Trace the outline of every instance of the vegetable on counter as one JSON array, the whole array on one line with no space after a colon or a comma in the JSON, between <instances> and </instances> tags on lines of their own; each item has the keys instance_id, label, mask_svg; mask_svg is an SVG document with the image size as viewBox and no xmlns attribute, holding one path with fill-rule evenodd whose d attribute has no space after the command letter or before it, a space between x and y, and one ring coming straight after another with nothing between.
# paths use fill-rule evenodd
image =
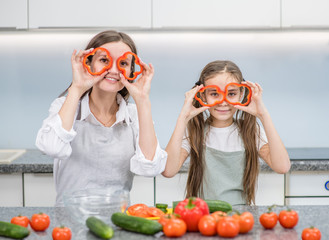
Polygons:
<instances>
[{"instance_id":1,"label":"vegetable on counter","mask_svg":"<svg viewBox=\"0 0 329 240\"><path fill-rule=\"evenodd\" d=\"M7 222L0 221L0 236L2 236L17 239L22 239L28 236L30 232L28 229L28 228L18 225Z\"/></svg>"},{"instance_id":2,"label":"vegetable on counter","mask_svg":"<svg viewBox=\"0 0 329 240\"><path fill-rule=\"evenodd\" d=\"M33 230L38 231L44 231L49 227L50 223L50 219L48 215L44 213L40 213L36 214L33 214L30 221L30 224Z\"/></svg>"},{"instance_id":3,"label":"vegetable on counter","mask_svg":"<svg viewBox=\"0 0 329 240\"><path fill-rule=\"evenodd\" d=\"M149 235L153 235L156 233L160 232L163 228L161 224L159 222L152 220L140 217L134 216L130 216L126 214L118 212L113 214L112 215L111 219L113 223L117 226L121 227L122 229L143 234Z\"/></svg>"},{"instance_id":4,"label":"vegetable on counter","mask_svg":"<svg viewBox=\"0 0 329 240\"><path fill-rule=\"evenodd\" d=\"M191 197L190 197L178 203L174 210L174 213L178 214L182 220L184 220L187 226L187 231L198 231L198 223L202 216L204 215L208 215L209 213L209 209L207 203L203 200L199 198Z\"/></svg>"},{"instance_id":5,"label":"vegetable on counter","mask_svg":"<svg viewBox=\"0 0 329 240\"><path fill-rule=\"evenodd\" d=\"M90 231L95 235L103 239L109 239L113 237L114 233L114 232L111 226L108 225L100 219L92 216L93 217L88 217L86 221L86 224Z\"/></svg>"},{"instance_id":6,"label":"vegetable on counter","mask_svg":"<svg viewBox=\"0 0 329 240\"><path fill-rule=\"evenodd\" d=\"M240 228L239 233L246 233L252 230L252 229L254 225L254 219L253 215L249 212L243 212L241 215L240 213L236 211L236 212L232 217L236 219L239 223Z\"/></svg>"},{"instance_id":7,"label":"vegetable on counter","mask_svg":"<svg viewBox=\"0 0 329 240\"><path fill-rule=\"evenodd\" d=\"M301 237L302 235L302 240L320 240L321 238L321 234L320 230L314 227L311 227L303 229L302 233Z\"/></svg>"},{"instance_id":8,"label":"vegetable on counter","mask_svg":"<svg viewBox=\"0 0 329 240\"><path fill-rule=\"evenodd\" d=\"M183 236L186 232L187 228L186 224L182 219L176 218L170 218L163 227L163 231L166 237L179 237Z\"/></svg>"},{"instance_id":9,"label":"vegetable on counter","mask_svg":"<svg viewBox=\"0 0 329 240\"><path fill-rule=\"evenodd\" d=\"M234 218L230 216L229 216L222 218L217 224L217 232L219 236L224 237L232 238L238 235L239 234L240 226L238 221Z\"/></svg>"},{"instance_id":10,"label":"vegetable on counter","mask_svg":"<svg viewBox=\"0 0 329 240\"><path fill-rule=\"evenodd\" d=\"M298 222L299 218L298 213L295 211L291 209L287 209L289 210L282 210L279 214L279 221L282 227L287 228L292 228L296 226Z\"/></svg>"},{"instance_id":11,"label":"vegetable on counter","mask_svg":"<svg viewBox=\"0 0 329 240\"><path fill-rule=\"evenodd\" d=\"M19 225L23 227L28 227L29 221L28 217L27 216L23 216L20 215L16 216L11 219L11 223L14 224Z\"/></svg>"},{"instance_id":12,"label":"vegetable on counter","mask_svg":"<svg viewBox=\"0 0 329 240\"><path fill-rule=\"evenodd\" d=\"M218 211L227 212L232 211L232 205L227 202L220 200L203 200L207 203L209 210L209 212L212 213ZM180 201L173 201L173 211L177 205Z\"/></svg>"},{"instance_id":13,"label":"vegetable on counter","mask_svg":"<svg viewBox=\"0 0 329 240\"><path fill-rule=\"evenodd\" d=\"M129 215L146 218L159 217L165 214L161 209L154 207L149 207L146 205L141 203L139 204L135 204L128 207L127 212Z\"/></svg>"},{"instance_id":14,"label":"vegetable on counter","mask_svg":"<svg viewBox=\"0 0 329 240\"><path fill-rule=\"evenodd\" d=\"M63 226L59 227L55 227L52 232L52 236L53 240L70 240L72 236L72 232L71 232L70 228Z\"/></svg>"},{"instance_id":15,"label":"vegetable on counter","mask_svg":"<svg viewBox=\"0 0 329 240\"><path fill-rule=\"evenodd\" d=\"M268 207L268 211L265 213L261 214L260 218L259 216L259 221L264 228L267 229L272 229L276 226L278 219L278 215L274 212L272 210L275 205L271 205L273 206Z\"/></svg>"}]
</instances>

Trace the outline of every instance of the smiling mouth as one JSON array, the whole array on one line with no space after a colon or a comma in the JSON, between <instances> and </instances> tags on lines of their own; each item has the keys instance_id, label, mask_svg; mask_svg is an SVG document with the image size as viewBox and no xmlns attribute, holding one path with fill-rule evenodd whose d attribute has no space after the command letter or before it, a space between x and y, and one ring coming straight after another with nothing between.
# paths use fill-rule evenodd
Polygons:
<instances>
[{"instance_id":1,"label":"smiling mouth","mask_svg":"<svg viewBox=\"0 0 329 240\"><path fill-rule=\"evenodd\" d=\"M117 82L120 80L118 79L117 79L109 77L104 77L104 79L109 81L112 82Z\"/></svg>"}]
</instances>

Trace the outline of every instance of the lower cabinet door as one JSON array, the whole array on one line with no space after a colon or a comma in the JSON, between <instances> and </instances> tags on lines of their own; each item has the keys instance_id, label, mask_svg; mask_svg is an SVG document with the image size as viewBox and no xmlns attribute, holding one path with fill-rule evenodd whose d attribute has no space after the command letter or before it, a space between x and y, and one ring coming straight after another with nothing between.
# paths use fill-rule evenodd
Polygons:
<instances>
[{"instance_id":1,"label":"lower cabinet door","mask_svg":"<svg viewBox=\"0 0 329 240\"><path fill-rule=\"evenodd\" d=\"M0 174L0 207L22 207L23 205L23 196L22 177L22 173L17 173L9 174L5 173L7 174Z\"/></svg>"},{"instance_id":2,"label":"lower cabinet door","mask_svg":"<svg viewBox=\"0 0 329 240\"><path fill-rule=\"evenodd\" d=\"M135 176L134 179L132 189L130 192L130 204L143 203L149 206L154 206L154 193L155 195L154 188L154 178L152 177Z\"/></svg>"},{"instance_id":3,"label":"lower cabinet door","mask_svg":"<svg viewBox=\"0 0 329 240\"><path fill-rule=\"evenodd\" d=\"M272 172L266 173L268 172L264 172L259 174L258 179L258 186L256 194L256 205L274 205L272 204L280 205L284 205L284 174L279 174Z\"/></svg>"},{"instance_id":4,"label":"lower cabinet door","mask_svg":"<svg viewBox=\"0 0 329 240\"><path fill-rule=\"evenodd\" d=\"M169 207L172 207L172 202L175 201L184 200L185 198L185 190L187 179L188 174L186 173L179 173L174 176L175 177L169 178L168 178L161 176L162 175L156 177L156 203L163 203L168 204Z\"/></svg>"},{"instance_id":5,"label":"lower cabinet door","mask_svg":"<svg viewBox=\"0 0 329 240\"><path fill-rule=\"evenodd\" d=\"M56 197L56 193L55 186L52 173L24 173L24 199L26 207L51 207L55 205Z\"/></svg>"}]
</instances>

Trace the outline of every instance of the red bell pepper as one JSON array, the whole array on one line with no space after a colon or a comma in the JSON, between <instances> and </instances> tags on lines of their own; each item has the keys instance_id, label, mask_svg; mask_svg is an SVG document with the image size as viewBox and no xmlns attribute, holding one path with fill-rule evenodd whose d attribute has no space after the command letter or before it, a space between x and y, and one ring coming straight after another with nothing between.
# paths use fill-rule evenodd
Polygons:
<instances>
[{"instance_id":1,"label":"red bell pepper","mask_svg":"<svg viewBox=\"0 0 329 240\"><path fill-rule=\"evenodd\" d=\"M198 223L202 216L204 215L208 215L209 213L209 209L207 203L203 200L199 198L191 197L190 197L178 203L174 211L175 213L180 215L181 219L183 219L185 222L187 226L187 231L198 231Z\"/></svg>"}]
</instances>

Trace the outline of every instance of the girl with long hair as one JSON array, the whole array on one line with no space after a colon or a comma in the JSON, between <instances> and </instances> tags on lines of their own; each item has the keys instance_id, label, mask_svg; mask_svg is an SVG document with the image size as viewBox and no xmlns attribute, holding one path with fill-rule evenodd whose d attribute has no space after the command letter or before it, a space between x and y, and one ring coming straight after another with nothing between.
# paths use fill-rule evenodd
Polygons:
<instances>
[{"instance_id":1,"label":"girl with long hair","mask_svg":"<svg viewBox=\"0 0 329 240\"><path fill-rule=\"evenodd\" d=\"M242 74L237 65L230 61L213 61L206 65L201 73L199 80L192 89L185 94L185 101L171 138L166 148L168 155L166 167L163 176L172 177L177 173L187 158L190 157L190 162L186 190L186 197L200 197L206 199L217 199L226 201L234 205L255 203L255 195L259 165L259 156L277 173L286 173L290 168L290 160L287 152L274 126L269 113L262 100L263 90L259 84L243 80ZM256 117L262 122L263 128L258 124Z\"/></svg>"}]
</instances>

